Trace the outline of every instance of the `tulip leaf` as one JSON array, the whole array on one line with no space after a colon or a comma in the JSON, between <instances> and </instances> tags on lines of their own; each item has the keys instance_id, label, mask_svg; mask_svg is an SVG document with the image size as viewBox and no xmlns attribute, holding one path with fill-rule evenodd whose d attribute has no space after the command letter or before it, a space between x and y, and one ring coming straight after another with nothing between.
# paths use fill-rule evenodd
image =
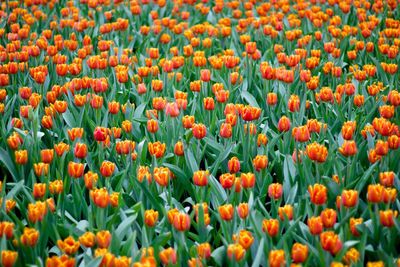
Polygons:
<instances>
[{"instance_id":1,"label":"tulip leaf","mask_svg":"<svg viewBox=\"0 0 400 267\"><path fill-rule=\"evenodd\" d=\"M14 163L13 163L9 154L9 153L2 148L0 148L0 161L5 165L7 169L10 173L14 179L14 181L16 181L20 180L16 169ZM20 178L22 178L21 176Z\"/></svg>"},{"instance_id":2,"label":"tulip leaf","mask_svg":"<svg viewBox=\"0 0 400 267\"><path fill-rule=\"evenodd\" d=\"M223 266L224 262L224 259L226 259L226 248L224 246L220 246L222 247L219 247L212 252L211 256L214 260L218 266Z\"/></svg>"},{"instance_id":3,"label":"tulip leaf","mask_svg":"<svg viewBox=\"0 0 400 267\"><path fill-rule=\"evenodd\" d=\"M245 99L248 104L254 107L260 108L257 101L252 94L247 91L242 91L241 94L243 99Z\"/></svg>"},{"instance_id":4,"label":"tulip leaf","mask_svg":"<svg viewBox=\"0 0 400 267\"><path fill-rule=\"evenodd\" d=\"M258 249L252 265L252 267L262 266L261 262L262 260L264 244L265 238L262 238L259 244L258 245Z\"/></svg>"}]
</instances>

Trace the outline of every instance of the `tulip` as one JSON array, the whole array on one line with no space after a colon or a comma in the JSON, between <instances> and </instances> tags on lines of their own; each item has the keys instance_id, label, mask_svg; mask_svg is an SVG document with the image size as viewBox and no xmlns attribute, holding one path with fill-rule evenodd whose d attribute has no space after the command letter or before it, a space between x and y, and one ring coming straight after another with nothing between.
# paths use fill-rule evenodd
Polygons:
<instances>
[{"instance_id":1,"label":"tulip","mask_svg":"<svg viewBox=\"0 0 400 267\"><path fill-rule=\"evenodd\" d=\"M241 230L236 238L238 239L238 243L246 250L247 250L250 248L254 241L254 237L252 236L251 232L250 232L246 230Z\"/></svg>"},{"instance_id":2,"label":"tulip","mask_svg":"<svg viewBox=\"0 0 400 267\"><path fill-rule=\"evenodd\" d=\"M7 239L11 239L13 237L14 225L15 227L14 223L9 222L5 221L1 222L0 223L0 237L1 239L4 235L6 238Z\"/></svg>"},{"instance_id":3,"label":"tulip","mask_svg":"<svg viewBox=\"0 0 400 267\"><path fill-rule=\"evenodd\" d=\"M282 267L286 265L285 254L284 250L271 250L269 253L268 259L269 265L271 267Z\"/></svg>"},{"instance_id":4,"label":"tulip","mask_svg":"<svg viewBox=\"0 0 400 267\"><path fill-rule=\"evenodd\" d=\"M82 163L78 163L70 161L68 165L68 173L71 177L75 178L79 178L83 175L84 169L84 165Z\"/></svg>"},{"instance_id":5,"label":"tulip","mask_svg":"<svg viewBox=\"0 0 400 267\"><path fill-rule=\"evenodd\" d=\"M331 254L336 255L342 248L342 243L339 238L335 233L331 231L327 231L320 234L320 238L322 247L323 249L330 252Z\"/></svg>"},{"instance_id":6,"label":"tulip","mask_svg":"<svg viewBox=\"0 0 400 267\"><path fill-rule=\"evenodd\" d=\"M90 248L94 246L95 244L95 235L91 232L85 232L84 234L79 237L79 242L84 246L87 248Z\"/></svg>"},{"instance_id":7,"label":"tulip","mask_svg":"<svg viewBox=\"0 0 400 267\"><path fill-rule=\"evenodd\" d=\"M286 205L278 208L278 213L281 220L284 220L286 216L288 220L292 220L293 218L293 206L292 206L288 204Z\"/></svg>"},{"instance_id":8,"label":"tulip","mask_svg":"<svg viewBox=\"0 0 400 267\"><path fill-rule=\"evenodd\" d=\"M322 220L320 216L316 217L312 217L307 220L307 223L311 234L315 235L319 235L323 230L323 225Z\"/></svg>"},{"instance_id":9,"label":"tulip","mask_svg":"<svg viewBox=\"0 0 400 267\"><path fill-rule=\"evenodd\" d=\"M175 229L181 232L186 231L190 229L191 221L190 217L188 214L184 213L179 213L175 215L173 221L173 225Z\"/></svg>"},{"instance_id":10,"label":"tulip","mask_svg":"<svg viewBox=\"0 0 400 267\"><path fill-rule=\"evenodd\" d=\"M328 155L328 151L326 147L315 142L311 144L308 144L306 148L306 153L308 157L312 160L320 163L325 162Z\"/></svg>"},{"instance_id":11,"label":"tulip","mask_svg":"<svg viewBox=\"0 0 400 267\"><path fill-rule=\"evenodd\" d=\"M271 199L275 199L276 200L282 197L283 191L282 184L276 183L272 183L274 184L270 184L268 188L268 194Z\"/></svg>"},{"instance_id":12,"label":"tulip","mask_svg":"<svg viewBox=\"0 0 400 267\"><path fill-rule=\"evenodd\" d=\"M171 247L163 250L159 253L159 257L161 261L164 265L168 265L169 263L174 264L176 264L177 260L177 256L176 251L172 248Z\"/></svg>"},{"instance_id":13,"label":"tulip","mask_svg":"<svg viewBox=\"0 0 400 267\"><path fill-rule=\"evenodd\" d=\"M170 171L168 168L164 167L155 167L154 170L153 177L154 175L154 180L161 186L167 186L169 182L170 175Z\"/></svg>"},{"instance_id":14,"label":"tulip","mask_svg":"<svg viewBox=\"0 0 400 267\"><path fill-rule=\"evenodd\" d=\"M344 140L344 142L340 148L339 147L339 152L346 157L355 155L357 152L357 148L356 144L354 140Z\"/></svg>"},{"instance_id":15,"label":"tulip","mask_svg":"<svg viewBox=\"0 0 400 267\"><path fill-rule=\"evenodd\" d=\"M358 200L358 192L354 190L343 190L341 197L342 202L344 207L351 208L349 207L353 207L357 204Z\"/></svg>"},{"instance_id":16,"label":"tulip","mask_svg":"<svg viewBox=\"0 0 400 267\"><path fill-rule=\"evenodd\" d=\"M197 139L201 139L205 137L207 133L207 129L206 126L200 123L201 124L193 124L192 128L193 136Z\"/></svg>"},{"instance_id":17,"label":"tulip","mask_svg":"<svg viewBox=\"0 0 400 267\"><path fill-rule=\"evenodd\" d=\"M357 225L361 225L363 223L363 219L361 218L350 218L350 227L351 233L355 236L359 236L360 234L357 229Z\"/></svg>"},{"instance_id":18,"label":"tulip","mask_svg":"<svg viewBox=\"0 0 400 267\"><path fill-rule=\"evenodd\" d=\"M246 188L253 188L255 184L255 174L253 173L242 173L240 177L242 184L243 187Z\"/></svg>"},{"instance_id":19,"label":"tulip","mask_svg":"<svg viewBox=\"0 0 400 267\"><path fill-rule=\"evenodd\" d=\"M27 163L28 159L28 151L26 150L17 150L13 153L15 153L15 160L16 164L23 165L25 165Z\"/></svg>"},{"instance_id":20,"label":"tulip","mask_svg":"<svg viewBox=\"0 0 400 267\"><path fill-rule=\"evenodd\" d=\"M236 173L240 171L240 165L241 167L239 159L236 157L232 157L228 162L228 168L230 173Z\"/></svg>"},{"instance_id":21,"label":"tulip","mask_svg":"<svg viewBox=\"0 0 400 267\"><path fill-rule=\"evenodd\" d=\"M14 266L14 265L16 261L18 256L18 252L15 251L5 250L1 252L1 260L2 266L6 267L10 267Z\"/></svg>"},{"instance_id":22,"label":"tulip","mask_svg":"<svg viewBox=\"0 0 400 267\"><path fill-rule=\"evenodd\" d=\"M237 244L232 244L228 245L227 254L229 259L233 259L238 262L242 260L243 259L246 252L246 251L240 244L236 243Z\"/></svg>"},{"instance_id":23,"label":"tulip","mask_svg":"<svg viewBox=\"0 0 400 267\"><path fill-rule=\"evenodd\" d=\"M232 128L231 124L227 123L222 123L220 129L220 136L223 138L230 138L232 135Z\"/></svg>"},{"instance_id":24,"label":"tulip","mask_svg":"<svg viewBox=\"0 0 400 267\"><path fill-rule=\"evenodd\" d=\"M113 162L107 161L103 161L100 167L100 172L102 176L107 178L111 176L114 172L115 168L115 164Z\"/></svg>"},{"instance_id":25,"label":"tulip","mask_svg":"<svg viewBox=\"0 0 400 267\"><path fill-rule=\"evenodd\" d=\"M304 245L300 243L296 243L292 246L291 255L292 259L294 263L301 263L305 262L308 256L308 249L307 245Z\"/></svg>"},{"instance_id":26,"label":"tulip","mask_svg":"<svg viewBox=\"0 0 400 267\"><path fill-rule=\"evenodd\" d=\"M99 231L96 235L96 242L99 248L107 248L110 246L111 242L112 236L110 232L106 230L102 231Z\"/></svg>"},{"instance_id":27,"label":"tulip","mask_svg":"<svg viewBox=\"0 0 400 267\"><path fill-rule=\"evenodd\" d=\"M32 228L29 228L25 227L21 236L21 243L26 246L34 247L35 246L37 242L39 237L39 233L36 229Z\"/></svg>"},{"instance_id":28,"label":"tulip","mask_svg":"<svg viewBox=\"0 0 400 267\"><path fill-rule=\"evenodd\" d=\"M226 205L219 206L218 209L221 219L225 221L229 221L232 220L234 214L234 210L232 204L224 204Z\"/></svg>"},{"instance_id":29,"label":"tulip","mask_svg":"<svg viewBox=\"0 0 400 267\"><path fill-rule=\"evenodd\" d=\"M166 147L166 144L158 141L153 143L149 142L148 145L148 147L150 155L157 157L155 158L160 158L164 155Z\"/></svg>"},{"instance_id":30,"label":"tulip","mask_svg":"<svg viewBox=\"0 0 400 267\"><path fill-rule=\"evenodd\" d=\"M394 226L395 222L394 221L398 214L398 213L399 212L388 209L390 210L380 211L379 210L379 215L381 224L386 227L390 227Z\"/></svg>"},{"instance_id":31,"label":"tulip","mask_svg":"<svg viewBox=\"0 0 400 267\"><path fill-rule=\"evenodd\" d=\"M336 222L337 218L337 214L335 210L331 209L326 209L321 212L321 216L322 222L325 228L329 228L333 227Z\"/></svg>"},{"instance_id":32,"label":"tulip","mask_svg":"<svg viewBox=\"0 0 400 267\"><path fill-rule=\"evenodd\" d=\"M376 184L371 184L368 186L367 195L367 200L372 203L378 203L382 201L384 187L382 185Z\"/></svg>"},{"instance_id":33,"label":"tulip","mask_svg":"<svg viewBox=\"0 0 400 267\"><path fill-rule=\"evenodd\" d=\"M57 241L57 245L61 251L69 255L75 254L79 248L80 244L80 242L79 241L75 241L72 236L68 236L66 239Z\"/></svg>"},{"instance_id":34,"label":"tulip","mask_svg":"<svg viewBox=\"0 0 400 267\"><path fill-rule=\"evenodd\" d=\"M211 257L211 247L209 243L202 243L197 246L197 253L199 257L203 259L207 259Z\"/></svg>"},{"instance_id":35,"label":"tulip","mask_svg":"<svg viewBox=\"0 0 400 267\"><path fill-rule=\"evenodd\" d=\"M95 205L101 208L105 208L108 206L109 202L109 196L108 192L106 188L103 188L99 189L94 189L90 191L90 196Z\"/></svg>"},{"instance_id":36,"label":"tulip","mask_svg":"<svg viewBox=\"0 0 400 267\"><path fill-rule=\"evenodd\" d=\"M255 168L256 171L261 171L261 170L266 168L268 164L268 159L266 155L257 155L253 160L253 164Z\"/></svg>"},{"instance_id":37,"label":"tulip","mask_svg":"<svg viewBox=\"0 0 400 267\"><path fill-rule=\"evenodd\" d=\"M262 228L263 232L267 232L269 236L274 237L278 235L279 233L279 221L276 219L264 219L262 222Z\"/></svg>"},{"instance_id":38,"label":"tulip","mask_svg":"<svg viewBox=\"0 0 400 267\"><path fill-rule=\"evenodd\" d=\"M314 184L313 186L309 186L308 189L310 196L311 202L316 205L322 205L326 203L327 199L327 189L324 185L320 184Z\"/></svg>"},{"instance_id":39,"label":"tulip","mask_svg":"<svg viewBox=\"0 0 400 267\"><path fill-rule=\"evenodd\" d=\"M281 132L286 132L290 130L291 124L290 119L285 116L283 116L279 119L278 124L278 130Z\"/></svg>"},{"instance_id":40,"label":"tulip","mask_svg":"<svg viewBox=\"0 0 400 267\"><path fill-rule=\"evenodd\" d=\"M193 177L193 181L195 185L200 186L206 186L208 184L208 180L209 172L207 171L200 171L202 170L194 172Z\"/></svg>"}]
</instances>

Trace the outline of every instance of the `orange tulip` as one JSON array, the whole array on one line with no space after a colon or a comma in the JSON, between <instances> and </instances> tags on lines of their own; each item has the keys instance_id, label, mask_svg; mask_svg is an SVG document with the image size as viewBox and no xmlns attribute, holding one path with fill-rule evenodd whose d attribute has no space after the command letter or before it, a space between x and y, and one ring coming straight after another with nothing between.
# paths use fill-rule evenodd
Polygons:
<instances>
[{"instance_id":1,"label":"orange tulip","mask_svg":"<svg viewBox=\"0 0 400 267\"><path fill-rule=\"evenodd\" d=\"M355 190L343 190L341 197L341 198L343 204L343 206L348 208L353 207L357 204L358 200L358 192Z\"/></svg>"},{"instance_id":2,"label":"orange tulip","mask_svg":"<svg viewBox=\"0 0 400 267\"><path fill-rule=\"evenodd\" d=\"M240 177L242 184L243 187L246 188L250 188L254 187L255 183L255 174L253 173L242 173Z\"/></svg>"},{"instance_id":3,"label":"orange tulip","mask_svg":"<svg viewBox=\"0 0 400 267\"><path fill-rule=\"evenodd\" d=\"M308 256L308 249L307 245L304 245L300 243L296 243L292 246L291 255L292 259L294 263L301 263L305 262Z\"/></svg>"},{"instance_id":4,"label":"orange tulip","mask_svg":"<svg viewBox=\"0 0 400 267\"><path fill-rule=\"evenodd\" d=\"M236 157L232 157L228 162L228 168L230 173L236 173L240 171L240 162L238 158Z\"/></svg>"},{"instance_id":5,"label":"orange tulip","mask_svg":"<svg viewBox=\"0 0 400 267\"><path fill-rule=\"evenodd\" d=\"M320 217L321 215L322 222L325 228L332 228L336 222L337 218L337 214L335 210L329 208L322 211Z\"/></svg>"},{"instance_id":6,"label":"orange tulip","mask_svg":"<svg viewBox=\"0 0 400 267\"><path fill-rule=\"evenodd\" d=\"M168 265L169 263L174 264L176 264L177 260L177 256L176 251L172 248L171 247L163 250L159 253L159 257L161 261L164 265Z\"/></svg>"},{"instance_id":7,"label":"orange tulip","mask_svg":"<svg viewBox=\"0 0 400 267\"><path fill-rule=\"evenodd\" d=\"M357 225L361 225L363 223L363 219L361 218L350 218L350 227L351 233L355 236L359 236L360 234L357 229Z\"/></svg>"},{"instance_id":8,"label":"orange tulip","mask_svg":"<svg viewBox=\"0 0 400 267\"><path fill-rule=\"evenodd\" d=\"M33 195L35 199L41 198L45 195L46 191L46 184L44 183L35 183L33 187Z\"/></svg>"},{"instance_id":9,"label":"orange tulip","mask_svg":"<svg viewBox=\"0 0 400 267\"><path fill-rule=\"evenodd\" d=\"M341 147L339 148L339 152L343 155L347 157L348 156L352 156L356 154L357 152L357 148L356 144L354 140L345 140Z\"/></svg>"},{"instance_id":10,"label":"orange tulip","mask_svg":"<svg viewBox=\"0 0 400 267\"><path fill-rule=\"evenodd\" d=\"M160 158L164 155L166 147L166 144L158 141L153 143L149 142L148 144L148 148L150 155L157 157L155 158Z\"/></svg>"},{"instance_id":11,"label":"orange tulip","mask_svg":"<svg viewBox=\"0 0 400 267\"><path fill-rule=\"evenodd\" d=\"M200 123L198 124L193 124L192 128L193 136L197 139L201 139L205 137L207 133L207 129L206 126Z\"/></svg>"},{"instance_id":12,"label":"orange tulip","mask_svg":"<svg viewBox=\"0 0 400 267\"><path fill-rule=\"evenodd\" d=\"M90 196L95 205L101 208L105 208L108 206L109 202L109 196L108 192L106 188L103 188L99 189L94 189L90 191Z\"/></svg>"},{"instance_id":13,"label":"orange tulip","mask_svg":"<svg viewBox=\"0 0 400 267\"><path fill-rule=\"evenodd\" d=\"M209 243L202 243L197 246L197 251L198 257L202 258L203 259L207 259L211 257L211 247Z\"/></svg>"},{"instance_id":14,"label":"orange tulip","mask_svg":"<svg viewBox=\"0 0 400 267\"><path fill-rule=\"evenodd\" d=\"M84 169L84 165L82 163L78 163L70 161L68 165L68 173L71 177L75 178L79 178L83 175Z\"/></svg>"},{"instance_id":15,"label":"orange tulip","mask_svg":"<svg viewBox=\"0 0 400 267\"><path fill-rule=\"evenodd\" d=\"M276 219L264 219L262 222L262 228L263 232L267 232L269 236L274 237L278 235L279 233L279 221Z\"/></svg>"},{"instance_id":16,"label":"orange tulip","mask_svg":"<svg viewBox=\"0 0 400 267\"><path fill-rule=\"evenodd\" d=\"M223 138L230 138L232 135L232 128L231 124L227 123L222 123L220 129L220 136Z\"/></svg>"},{"instance_id":17,"label":"orange tulip","mask_svg":"<svg viewBox=\"0 0 400 267\"><path fill-rule=\"evenodd\" d=\"M310 138L310 134L309 130L307 126L301 126L299 127L294 127L292 131L292 135L298 143L299 142L307 142Z\"/></svg>"},{"instance_id":18,"label":"orange tulip","mask_svg":"<svg viewBox=\"0 0 400 267\"><path fill-rule=\"evenodd\" d=\"M4 235L6 238L7 239L11 239L13 236L14 227L14 223L9 222L5 221L1 221L3 222L0 222L0 237L1 239Z\"/></svg>"},{"instance_id":19,"label":"orange tulip","mask_svg":"<svg viewBox=\"0 0 400 267\"><path fill-rule=\"evenodd\" d=\"M383 172L379 173L379 181L381 185L390 187L393 186L394 182L394 176L395 178L394 172L390 171L391 172Z\"/></svg>"},{"instance_id":20,"label":"orange tulip","mask_svg":"<svg viewBox=\"0 0 400 267\"><path fill-rule=\"evenodd\" d=\"M144 214L144 220L145 224L149 227L154 227L158 219L158 212L154 210L146 210Z\"/></svg>"},{"instance_id":21,"label":"orange tulip","mask_svg":"<svg viewBox=\"0 0 400 267\"><path fill-rule=\"evenodd\" d=\"M268 259L269 265L271 267L282 267L286 265L285 254L284 250L271 250L269 253Z\"/></svg>"},{"instance_id":22,"label":"orange tulip","mask_svg":"<svg viewBox=\"0 0 400 267\"><path fill-rule=\"evenodd\" d=\"M242 260L243 259L246 252L246 251L240 244L236 243L234 244L232 244L228 245L227 254L229 259L233 259L238 262Z\"/></svg>"},{"instance_id":23,"label":"orange tulip","mask_svg":"<svg viewBox=\"0 0 400 267\"><path fill-rule=\"evenodd\" d=\"M320 238L322 247L323 249L330 252L331 254L336 255L342 248L342 243L339 238L335 233L331 231L327 231L320 234Z\"/></svg>"},{"instance_id":24,"label":"orange tulip","mask_svg":"<svg viewBox=\"0 0 400 267\"><path fill-rule=\"evenodd\" d=\"M37 177L38 176L47 175L49 170L49 164L44 163L42 162L38 162L40 163L36 163L32 166L34 167L34 171Z\"/></svg>"},{"instance_id":25,"label":"orange tulip","mask_svg":"<svg viewBox=\"0 0 400 267\"><path fill-rule=\"evenodd\" d=\"M324 185L320 184L314 184L313 186L309 186L308 189L310 196L311 202L315 204L316 205L322 205L326 203L327 199L327 189Z\"/></svg>"},{"instance_id":26,"label":"orange tulip","mask_svg":"<svg viewBox=\"0 0 400 267\"><path fill-rule=\"evenodd\" d=\"M285 116L283 116L279 119L278 124L278 130L281 132L286 132L290 130L291 124L290 119ZM297 135L297 132L296 133Z\"/></svg>"},{"instance_id":27,"label":"orange tulip","mask_svg":"<svg viewBox=\"0 0 400 267\"><path fill-rule=\"evenodd\" d=\"M388 209L390 210L380 211L379 210L379 215L381 224L386 227L390 227L394 226L394 221L397 216L398 216L398 213L399 212Z\"/></svg>"},{"instance_id":28,"label":"orange tulip","mask_svg":"<svg viewBox=\"0 0 400 267\"><path fill-rule=\"evenodd\" d=\"M271 199L275 199L276 200L282 197L283 191L282 184L276 183L272 183L274 184L270 184L268 188L268 194Z\"/></svg>"},{"instance_id":29,"label":"orange tulip","mask_svg":"<svg viewBox=\"0 0 400 267\"><path fill-rule=\"evenodd\" d=\"M312 160L320 163L325 162L328 155L328 149L323 145L317 144L319 143L313 142L315 143L309 144L306 147L306 152L308 157Z\"/></svg>"},{"instance_id":30,"label":"orange tulip","mask_svg":"<svg viewBox=\"0 0 400 267\"><path fill-rule=\"evenodd\" d=\"M110 246L111 242L112 236L110 232L106 230L104 230L96 233L96 242L99 248L107 248Z\"/></svg>"},{"instance_id":31,"label":"orange tulip","mask_svg":"<svg viewBox=\"0 0 400 267\"><path fill-rule=\"evenodd\" d=\"M266 168L268 164L268 159L266 155L257 155L253 160L253 164L255 168L256 171L259 171Z\"/></svg>"},{"instance_id":32,"label":"orange tulip","mask_svg":"<svg viewBox=\"0 0 400 267\"><path fill-rule=\"evenodd\" d=\"M100 172L102 176L107 178L113 175L113 174L115 170L115 164L113 162L107 161L103 161L100 167Z\"/></svg>"},{"instance_id":33,"label":"orange tulip","mask_svg":"<svg viewBox=\"0 0 400 267\"><path fill-rule=\"evenodd\" d=\"M323 230L323 225L322 220L320 216L316 216L318 217L312 217L307 220L307 224L309 228L311 234L315 235L319 235Z\"/></svg>"},{"instance_id":34,"label":"orange tulip","mask_svg":"<svg viewBox=\"0 0 400 267\"><path fill-rule=\"evenodd\" d=\"M288 220L292 220L293 218L293 206L288 204L286 205L278 208L278 213L281 220L284 220L286 216Z\"/></svg>"},{"instance_id":35,"label":"orange tulip","mask_svg":"<svg viewBox=\"0 0 400 267\"><path fill-rule=\"evenodd\" d=\"M69 255L75 254L79 248L80 244L79 241L75 241L73 237L72 236L68 236L66 239L57 241L57 245L61 251Z\"/></svg>"},{"instance_id":36,"label":"orange tulip","mask_svg":"<svg viewBox=\"0 0 400 267\"><path fill-rule=\"evenodd\" d=\"M21 236L21 243L26 246L34 247L36 244L39 238L39 233L36 229L32 228L29 228L25 227Z\"/></svg>"},{"instance_id":37,"label":"orange tulip","mask_svg":"<svg viewBox=\"0 0 400 267\"><path fill-rule=\"evenodd\" d=\"M75 144L74 153L75 157L80 159L84 159L87 155L87 148L86 144L82 143L77 143Z\"/></svg>"},{"instance_id":38,"label":"orange tulip","mask_svg":"<svg viewBox=\"0 0 400 267\"><path fill-rule=\"evenodd\" d=\"M174 216L173 223L174 228L177 230L182 232L190 229L191 221L190 217L188 214L180 212Z\"/></svg>"},{"instance_id":39,"label":"orange tulip","mask_svg":"<svg viewBox=\"0 0 400 267\"><path fill-rule=\"evenodd\" d=\"M250 232L246 230L241 230L238 235L234 237L234 240L237 239L239 244L246 250L247 250L250 248L254 241L254 237L252 236L251 232Z\"/></svg>"},{"instance_id":40,"label":"orange tulip","mask_svg":"<svg viewBox=\"0 0 400 267\"><path fill-rule=\"evenodd\" d=\"M95 235L91 232L85 232L84 234L79 237L79 242L84 246L87 248L90 248L94 246L95 244Z\"/></svg>"},{"instance_id":41,"label":"orange tulip","mask_svg":"<svg viewBox=\"0 0 400 267\"><path fill-rule=\"evenodd\" d=\"M153 177L154 175L154 180L161 186L167 186L169 182L170 175L170 171L168 168L164 167L155 167Z\"/></svg>"},{"instance_id":42,"label":"orange tulip","mask_svg":"<svg viewBox=\"0 0 400 267\"><path fill-rule=\"evenodd\" d=\"M153 119L151 119L147 121L147 130L151 133L155 133L157 132L159 127L158 126L158 121Z\"/></svg>"},{"instance_id":43,"label":"orange tulip","mask_svg":"<svg viewBox=\"0 0 400 267\"><path fill-rule=\"evenodd\" d=\"M228 221L232 220L234 213L234 209L232 205L233 204L224 204L226 205L219 206L218 209L220 216L222 220Z\"/></svg>"},{"instance_id":44,"label":"orange tulip","mask_svg":"<svg viewBox=\"0 0 400 267\"><path fill-rule=\"evenodd\" d=\"M194 172L193 177L193 181L195 185L200 186L206 186L208 184L208 180L209 172L207 171L203 171L199 170L199 171Z\"/></svg>"},{"instance_id":45,"label":"orange tulip","mask_svg":"<svg viewBox=\"0 0 400 267\"><path fill-rule=\"evenodd\" d=\"M15 160L16 164L23 165L25 165L27 163L28 159L28 151L26 150L17 150L13 153L15 153Z\"/></svg>"},{"instance_id":46,"label":"orange tulip","mask_svg":"<svg viewBox=\"0 0 400 267\"><path fill-rule=\"evenodd\" d=\"M382 201L383 192L384 188L382 185L376 184L371 184L368 186L367 195L367 200L372 203L378 203Z\"/></svg>"},{"instance_id":47,"label":"orange tulip","mask_svg":"<svg viewBox=\"0 0 400 267\"><path fill-rule=\"evenodd\" d=\"M1 252L1 258L2 266L6 267L10 267L14 266L14 265L16 261L18 256L18 252L7 250L5 250Z\"/></svg>"}]
</instances>

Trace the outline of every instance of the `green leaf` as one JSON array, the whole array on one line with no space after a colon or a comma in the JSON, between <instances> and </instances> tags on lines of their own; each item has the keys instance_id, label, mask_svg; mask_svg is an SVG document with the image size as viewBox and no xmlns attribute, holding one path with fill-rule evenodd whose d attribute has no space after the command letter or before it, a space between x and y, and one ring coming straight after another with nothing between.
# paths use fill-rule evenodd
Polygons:
<instances>
[{"instance_id":1,"label":"green leaf","mask_svg":"<svg viewBox=\"0 0 400 267\"><path fill-rule=\"evenodd\" d=\"M85 266L88 267L97 267L99 266L101 262L103 257L98 257L93 259L87 263L85 263Z\"/></svg>"},{"instance_id":2,"label":"green leaf","mask_svg":"<svg viewBox=\"0 0 400 267\"><path fill-rule=\"evenodd\" d=\"M115 232L117 237L121 240L122 240L125 235L126 235L127 231L133 224L137 217L137 213L135 213L135 214L128 217L121 222Z\"/></svg>"},{"instance_id":3,"label":"green leaf","mask_svg":"<svg viewBox=\"0 0 400 267\"><path fill-rule=\"evenodd\" d=\"M259 243L257 252L253 262L252 267L254 267L261 266L261 262L263 254L264 243L265 239L263 238L262 238L260 243Z\"/></svg>"},{"instance_id":4,"label":"green leaf","mask_svg":"<svg viewBox=\"0 0 400 267\"><path fill-rule=\"evenodd\" d=\"M10 155L7 152L7 151L2 148L0 148L0 160L6 167L15 180L13 181L17 181L19 180L19 176L16 169L15 170L15 166L11 159Z\"/></svg>"},{"instance_id":5,"label":"green leaf","mask_svg":"<svg viewBox=\"0 0 400 267\"><path fill-rule=\"evenodd\" d=\"M260 108L257 101L252 94L247 91L242 91L241 95L244 100L246 100L246 102L250 105L254 107Z\"/></svg>"},{"instance_id":6,"label":"green leaf","mask_svg":"<svg viewBox=\"0 0 400 267\"><path fill-rule=\"evenodd\" d=\"M189 149L188 148L185 152L185 155L186 161L189 165L188 166L192 172L193 173L198 170L199 170L197 161L196 160L191 150Z\"/></svg>"},{"instance_id":7,"label":"green leaf","mask_svg":"<svg viewBox=\"0 0 400 267\"><path fill-rule=\"evenodd\" d=\"M211 256L214 260L218 266L223 266L224 260L226 257L226 250L224 246L222 246L216 249L212 252Z\"/></svg>"}]
</instances>

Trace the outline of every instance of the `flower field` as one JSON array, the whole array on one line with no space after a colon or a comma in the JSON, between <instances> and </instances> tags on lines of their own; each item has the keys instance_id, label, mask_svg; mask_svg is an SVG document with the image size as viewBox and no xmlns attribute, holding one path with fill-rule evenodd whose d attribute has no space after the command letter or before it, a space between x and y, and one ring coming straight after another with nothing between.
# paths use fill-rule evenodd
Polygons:
<instances>
[{"instance_id":1,"label":"flower field","mask_svg":"<svg viewBox=\"0 0 400 267\"><path fill-rule=\"evenodd\" d=\"M8 0L0 3L0 261L3 266L123 266L400 266L400 203L397 191L400 187L400 95L399 90L400 2L396 0L373 1L361 0L234 1L215 0L79 0Z\"/></svg>"}]
</instances>

